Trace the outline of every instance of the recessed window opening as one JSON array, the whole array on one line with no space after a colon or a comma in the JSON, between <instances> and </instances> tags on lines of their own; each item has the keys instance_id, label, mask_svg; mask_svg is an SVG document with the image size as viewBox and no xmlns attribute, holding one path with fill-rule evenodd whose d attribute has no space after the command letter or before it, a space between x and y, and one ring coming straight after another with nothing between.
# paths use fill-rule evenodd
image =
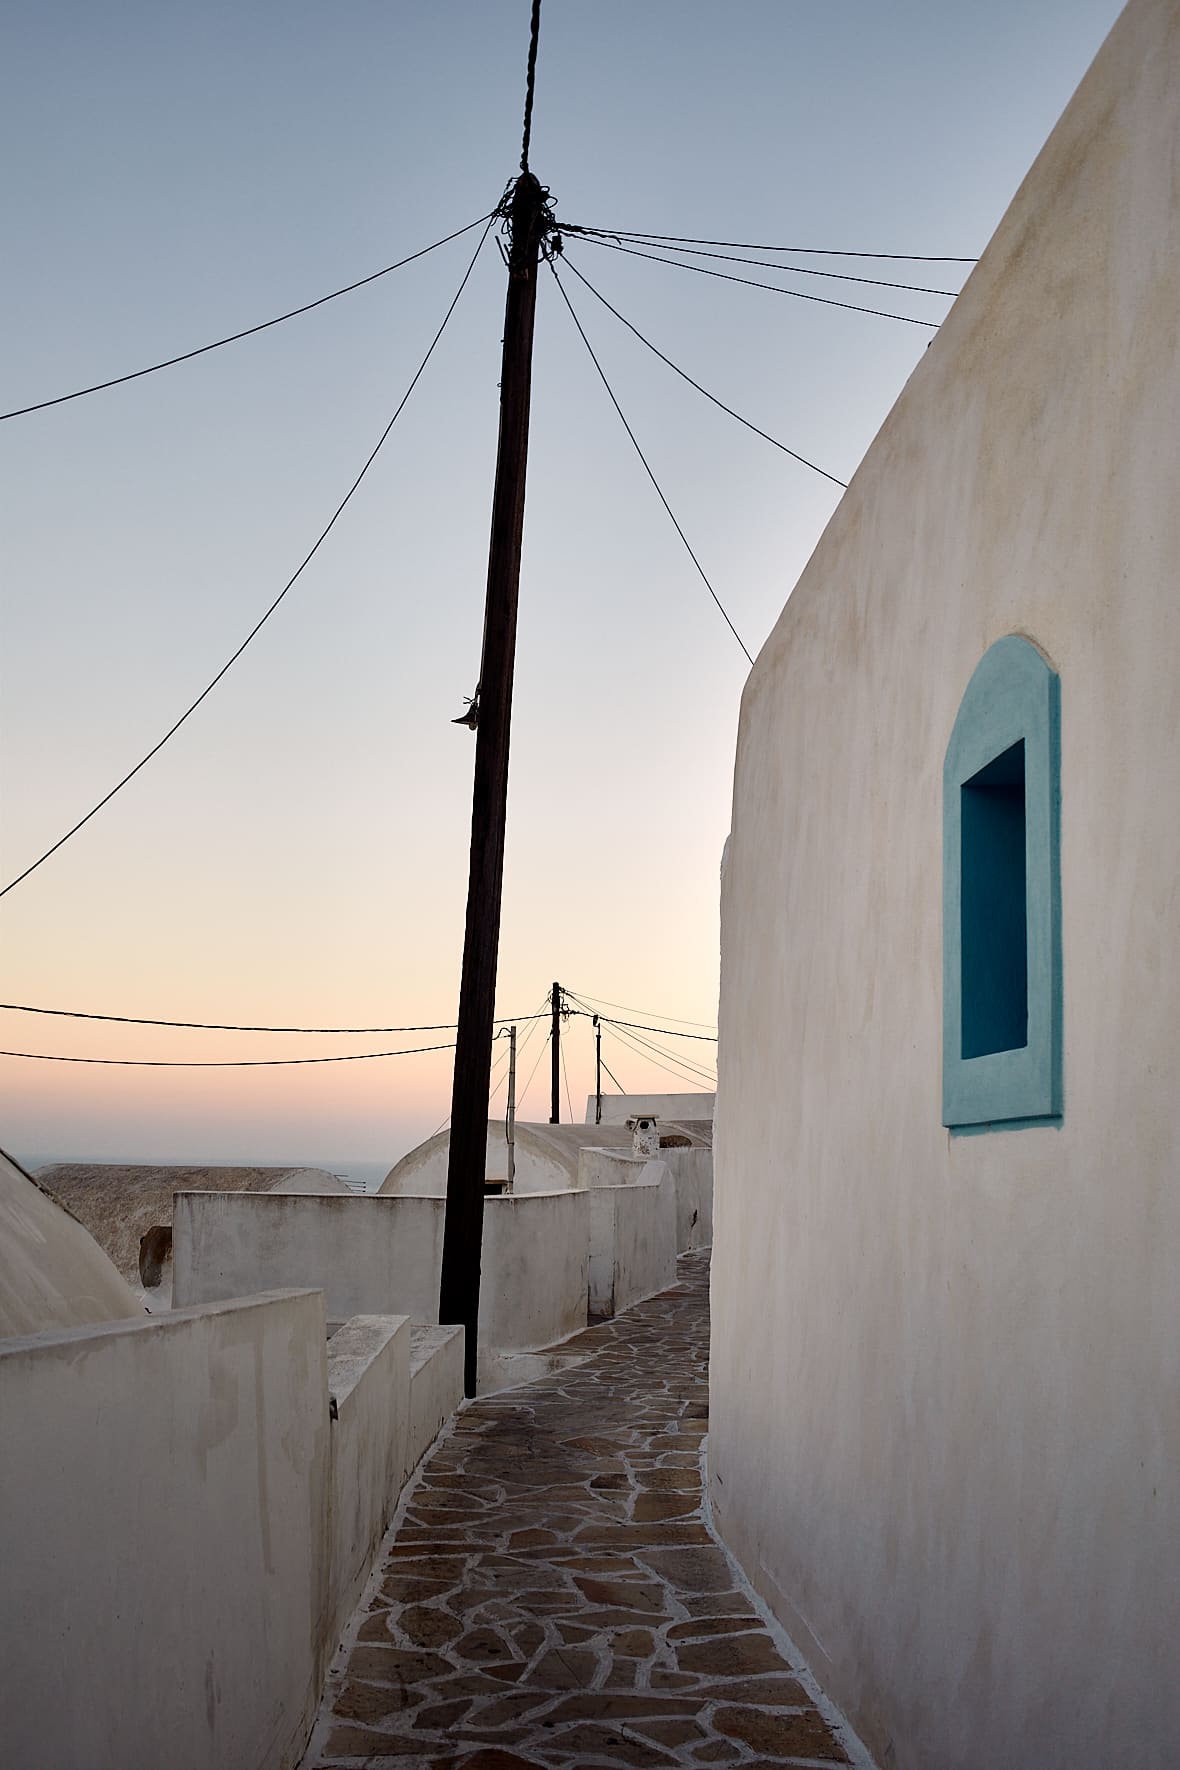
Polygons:
<instances>
[{"instance_id":1,"label":"recessed window opening","mask_svg":"<svg viewBox=\"0 0 1180 1770\"><path fill-rule=\"evenodd\" d=\"M1028 1042L1028 926L1026 857L1025 746L1022 738L961 785L961 1057L967 1059L1025 1047Z\"/></svg>"}]
</instances>

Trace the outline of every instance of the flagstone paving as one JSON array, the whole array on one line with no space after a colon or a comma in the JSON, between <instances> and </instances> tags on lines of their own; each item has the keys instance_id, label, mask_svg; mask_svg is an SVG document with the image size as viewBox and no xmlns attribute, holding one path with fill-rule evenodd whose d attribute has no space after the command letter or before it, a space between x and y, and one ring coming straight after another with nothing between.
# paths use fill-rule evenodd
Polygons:
<instances>
[{"instance_id":1,"label":"flagstone paving","mask_svg":"<svg viewBox=\"0 0 1180 1770\"><path fill-rule=\"evenodd\" d=\"M765 1626L727 1556L711 1535L702 1515L701 1442L707 1426L708 1254L684 1256L677 1286L561 1348L591 1355L579 1364L515 1390L474 1401L429 1455L395 1534L377 1587L329 1687L303 1770L349 1766L477 1770L686 1765L824 1765L847 1763L847 1754Z\"/></svg>"}]
</instances>

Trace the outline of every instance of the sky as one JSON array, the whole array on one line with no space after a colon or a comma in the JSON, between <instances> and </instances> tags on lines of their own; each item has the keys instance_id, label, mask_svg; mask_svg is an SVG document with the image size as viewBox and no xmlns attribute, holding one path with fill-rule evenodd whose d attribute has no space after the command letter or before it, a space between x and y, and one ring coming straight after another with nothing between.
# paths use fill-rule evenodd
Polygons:
<instances>
[{"instance_id":1,"label":"sky","mask_svg":"<svg viewBox=\"0 0 1180 1770\"><path fill-rule=\"evenodd\" d=\"M274 1025L418 1026L457 1018L474 739L451 722L478 679L505 276L490 238L425 373L354 500L278 612L180 733L102 813L0 903L0 994L6 1002L129 1016ZM519 160L529 0L64 3L6 7L0 26L0 151L7 169L0 405L6 411L172 355L283 312L421 248L493 209ZM152 746L238 645L306 553L377 441L453 298L478 233L310 314L144 380L0 424L0 883L33 861ZM531 163L567 223L860 252L978 255L1117 14L1114 0L827 0L543 0ZM641 1020L716 1021L719 876L745 659L669 525L546 271L539 290L497 1013L535 1014L552 980ZM449 1051L371 1061L239 1070L115 1067L0 1057L0 1144L22 1154L104 1158L390 1163L442 1122L451 1104ZM567 239L568 259L674 362L789 447L847 481L933 334L921 327L699 277ZM720 414L649 354L566 272L565 285L662 488L744 642L756 656L835 506L840 490ZM14 1052L177 1062L365 1052L448 1040L452 1033L340 1039L112 1026L3 1011L0 1048ZM794 275L780 283L939 322L948 299ZM608 1027L603 1056L626 1090L689 1088ZM954 290L968 266L842 260L832 268ZM594 1084L590 1021L571 1018L564 1043L575 1118ZM524 1119L548 1117L548 1062L541 1061L517 1108ZM657 1041L707 1067L709 1045ZM522 1084L542 1050L543 1027L523 1055Z\"/></svg>"}]
</instances>

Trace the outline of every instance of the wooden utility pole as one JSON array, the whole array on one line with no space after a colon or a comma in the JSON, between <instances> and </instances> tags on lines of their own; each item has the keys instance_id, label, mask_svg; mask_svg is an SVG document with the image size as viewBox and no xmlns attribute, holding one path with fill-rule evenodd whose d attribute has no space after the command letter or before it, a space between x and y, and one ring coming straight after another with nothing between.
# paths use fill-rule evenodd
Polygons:
<instances>
[{"instance_id":1,"label":"wooden utility pole","mask_svg":"<svg viewBox=\"0 0 1180 1770\"><path fill-rule=\"evenodd\" d=\"M465 1393L476 1394L477 1338L491 1052L500 924L511 712L530 409L532 344L541 242L550 221L542 186L526 169L514 182L509 208L508 286L503 339L499 441L493 501L481 673L476 700L476 738L469 881L454 1073L439 1318L442 1323L461 1323L465 1329Z\"/></svg>"},{"instance_id":2,"label":"wooden utility pole","mask_svg":"<svg viewBox=\"0 0 1180 1770\"><path fill-rule=\"evenodd\" d=\"M551 1107L550 1124L560 1123L560 1107L559 1084L560 1062L561 1012L561 988L559 983L554 980L551 993L551 1011L552 1015L551 1036Z\"/></svg>"}]
</instances>

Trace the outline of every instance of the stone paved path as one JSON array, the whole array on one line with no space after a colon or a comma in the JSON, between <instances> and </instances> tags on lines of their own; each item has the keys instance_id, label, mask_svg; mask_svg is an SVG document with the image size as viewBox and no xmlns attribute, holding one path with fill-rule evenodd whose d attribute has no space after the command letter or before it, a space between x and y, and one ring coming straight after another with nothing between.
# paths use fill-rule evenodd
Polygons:
<instances>
[{"instance_id":1,"label":"stone paved path","mask_svg":"<svg viewBox=\"0 0 1180 1770\"><path fill-rule=\"evenodd\" d=\"M848 1762L845 1750L783 1658L702 1517L700 1449L707 1422L708 1255L684 1257L677 1287L562 1347L592 1354L584 1363L511 1392L475 1401L429 1456L388 1554L379 1587L330 1686L303 1770L357 1765L505 1770L526 1766L825 1765Z\"/></svg>"}]
</instances>

